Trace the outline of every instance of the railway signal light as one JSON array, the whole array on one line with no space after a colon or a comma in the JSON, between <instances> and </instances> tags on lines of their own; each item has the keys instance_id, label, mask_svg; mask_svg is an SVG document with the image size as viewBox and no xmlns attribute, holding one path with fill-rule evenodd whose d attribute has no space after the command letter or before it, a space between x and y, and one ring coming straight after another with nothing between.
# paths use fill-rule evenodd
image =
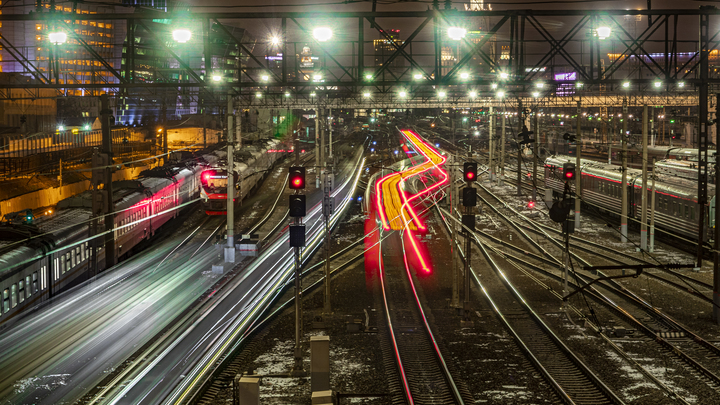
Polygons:
<instances>
[{"instance_id":1,"label":"railway signal light","mask_svg":"<svg viewBox=\"0 0 720 405\"><path fill-rule=\"evenodd\" d=\"M462 224L463 226L468 228L472 231L474 232L475 230L475 215L473 214L463 214L462 217Z\"/></svg>"},{"instance_id":2,"label":"railway signal light","mask_svg":"<svg viewBox=\"0 0 720 405\"><path fill-rule=\"evenodd\" d=\"M289 183L290 189L297 190L301 189L305 189L305 168L297 166L291 166L289 169Z\"/></svg>"},{"instance_id":3,"label":"railway signal light","mask_svg":"<svg viewBox=\"0 0 720 405\"><path fill-rule=\"evenodd\" d=\"M465 187L467 188L463 188L463 206L468 207L472 207L477 205L477 196L475 188L471 187Z\"/></svg>"},{"instance_id":4,"label":"railway signal light","mask_svg":"<svg viewBox=\"0 0 720 405\"><path fill-rule=\"evenodd\" d=\"M305 238L306 234L305 233L305 225L290 225L289 230L290 230L289 237L290 247L305 247L306 243Z\"/></svg>"},{"instance_id":5,"label":"railway signal light","mask_svg":"<svg viewBox=\"0 0 720 405\"><path fill-rule=\"evenodd\" d=\"M575 143L576 141L576 136L566 132L563 136L563 139L569 142L570 143Z\"/></svg>"},{"instance_id":6,"label":"railway signal light","mask_svg":"<svg viewBox=\"0 0 720 405\"><path fill-rule=\"evenodd\" d=\"M465 162L463 166L463 176L465 181L468 182L475 182L477 179L477 163L473 162Z\"/></svg>"},{"instance_id":7,"label":"railway signal light","mask_svg":"<svg viewBox=\"0 0 720 405\"><path fill-rule=\"evenodd\" d=\"M532 200L528 202L528 209L532 209L531 210L535 208L535 201L532 201Z\"/></svg>"},{"instance_id":8,"label":"railway signal light","mask_svg":"<svg viewBox=\"0 0 720 405\"><path fill-rule=\"evenodd\" d=\"M566 181L570 181L575 179L576 172L575 174L575 172L576 168L574 163L564 163L563 166L563 176Z\"/></svg>"},{"instance_id":9,"label":"railway signal light","mask_svg":"<svg viewBox=\"0 0 720 405\"><path fill-rule=\"evenodd\" d=\"M31 209L27 209L25 212L25 219L27 224L32 224L34 216L32 211Z\"/></svg>"},{"instance_id":10,"label":"railway signal light","mask_svg":"<svg viewBox=\"0 0 720 405\"><path fill-rule=\"evenodd\" d=\"M304 217L306 214L306 195L289 195L289 217Z\"/></svg>"},{"instance_id":11,"label":"railway signal light","mask_svg":"<svg viewBox=\"0 0 720 405\"><path fill-rule=\"evenodd\" d=\"M521 146L522 145L534 142L534 139L530 138L530 135L533 135L534 133L533 131L529 131L527 127L528 126L523 126L523 131L518 134L518 138L522 139L518 142Z\"/></svg>"}]
</instances>

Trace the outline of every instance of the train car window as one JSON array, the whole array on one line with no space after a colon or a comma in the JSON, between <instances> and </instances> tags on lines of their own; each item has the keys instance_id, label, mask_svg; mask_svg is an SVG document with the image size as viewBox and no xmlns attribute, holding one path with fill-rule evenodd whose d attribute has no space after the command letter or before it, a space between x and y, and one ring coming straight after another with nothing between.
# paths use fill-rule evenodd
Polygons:
<instances>
[{"instance_id":1,"label":"train car window","mask_svg":"<svg viewBox=\"0 0 720 405\"><path fill-rule=\"evenodd\" d=\"M76 256L74 248L70 253L70 259L71 257L70 263L71 263L69 267L72 268L74 268L76 265Z\"/></svg>"},{"instance_id":2,"label":"train car window","mask_svg":"<svg viewBox=\"0 0 720 405\"><path fill-rule=\"evenodd\" d=\"M695 219L695 208L696 207L692 206L690 208L690 219L693 220Z\"/></svg>"},{"instance_id":3,"label":"train car window","mask_svg":"<svg viewBox=\"0 0 720 405\"><path fill-rule=\"evenodd\" d=\"M20 303L24 302L25 298L25 285L24 280L20 280L18 283L18 302Z\"/></svg>"},{"instance_id":4,"label":"train car window","mask_svg":"<svg viewBox=\"0 0 720 405\"><path fill-rule=\"evenodd\" d=\"M31 282L31 278L30 276L26 276L25 282L26 286L26 294L29 298L34 292L33 289L33 285Z\"/></svg>"},{"instance_id":5,"label":"train car window","mask_svg":"<svg viewBox=\"0 0 720 405\"><path fill-rule=\"evenodd\" d=\"M598 188L600 193L603 193L603 188L604 184L601 182L599 182L599 186Z\"/></svg>"},{"instance_id":6,"label":"train car window","mask_svg":"<svg viewBox=\"0 0 720 405\"><path fill-rule=\"evenodd\" d=\"M34 293L36 293L40 290L38 290L37 276L37 272L36 272L32 274L33 285L33 289ZM43 266L41 269L41 270L43 273L43 275L47 267Z\"/></svg>"},{"instance_id":7,"label":"train car window","mask_svg":"<svg viewBox=\"0 0 720 405\"><path fill-rule=\"evenodd\" d=\"M685 204L684 207L684 217L687 219L689 216L689 208L687 204Z\"/></svg>"},{"instance_id":8,"label":"train car window","mask_svg":"<svg viewBox=\"0 0 720 405\"><path fill-rule=\"evenodd\" d=\"M84 243L80 245L81 251L81 259L83 262L86 258L86 246Z\"/></svg>"},{"instance_id":9,"label":"train car window","mask_svg":"<svg viewBox=\"0 0 720 405\"><path fill-rule=\"evenodd\" d=\"M56 258L54 260L54 272L55 280L59 279L59 275L60 267L59 260L60 259ZM43 287L44 289L44 286Z\"/></svg>"},{"instance_id":10,"label":"train car window","mask_svg":"<svg viewBox=\"0 0 720 405\"><path fill-rule=\"evenodd\" d=\"M17 305L17 286L18 285L14 284L11 286L10 293L10 304L11 308L15 308Z\"/></svg>"},{"instance_id":11,"label":"train car window","mask_svg":"<svg viewBox=\"0 0 720 405\"><path fill-rule=\"evenodd\" d=\"M10 308L10 304L9 295L10 294L9 289L7 289L7 288L3 290L3 313L5 313L9 312Z\"/></svg>"},{"instance_id":12,"label":"train car window","mask_svg":"<svg viewBox=\"0 0 720 405\"><path fill-rule=\"evenodd\" d=\"M673 215L677 215L678 211L677 206L677 202L673 201L672 206L672 213Z\"/></svg>"}]
</instances>

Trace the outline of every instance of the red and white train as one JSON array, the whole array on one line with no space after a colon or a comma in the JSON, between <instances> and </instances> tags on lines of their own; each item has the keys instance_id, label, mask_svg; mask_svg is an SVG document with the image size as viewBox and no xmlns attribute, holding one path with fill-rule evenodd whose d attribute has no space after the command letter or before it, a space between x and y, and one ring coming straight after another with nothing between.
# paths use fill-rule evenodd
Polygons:
<instances>
[{"instance_id":1,"label":"red and white train","mask_svg":"<svg viewBox=\"0 0 720 405\"><path fill-rule=\"evenodd\" d=\"M270 140L261 145L244 146L240 151L236 151L234 158L233 180L235 184L235 194L234 203L239 203L260 181L279 159L285 156L285 150L279 148L281 142L277 140ZM207 215L227 215L227 183L228 179L227 164L227 152L219 150L210 155L203 155L209 161L218 162L204 169L200 177L201 186L200 195L202 205Z\"/></svg>"}]
</instances>

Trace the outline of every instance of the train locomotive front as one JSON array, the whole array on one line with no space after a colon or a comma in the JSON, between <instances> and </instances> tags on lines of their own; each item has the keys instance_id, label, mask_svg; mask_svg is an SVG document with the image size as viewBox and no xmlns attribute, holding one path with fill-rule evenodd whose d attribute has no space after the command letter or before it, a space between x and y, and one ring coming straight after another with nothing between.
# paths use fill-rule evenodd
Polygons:
<instances>
[{"instance_id":1,"label":"train locomotive front","mask_svg":"<svg viewBox=\"0 0 720 405\"><path fill-rule=\"evenodd\" d=\"M204 170L201 175L201 202L203 210L209 215L227 215L227 193L228 179L227 170L219 167L215 167ZM239 179L238 173L234 173L234 179ZM237 193L234 200L237 201ZM238 184L236 180L236 190Z\"/></svg>"}]
</instances>

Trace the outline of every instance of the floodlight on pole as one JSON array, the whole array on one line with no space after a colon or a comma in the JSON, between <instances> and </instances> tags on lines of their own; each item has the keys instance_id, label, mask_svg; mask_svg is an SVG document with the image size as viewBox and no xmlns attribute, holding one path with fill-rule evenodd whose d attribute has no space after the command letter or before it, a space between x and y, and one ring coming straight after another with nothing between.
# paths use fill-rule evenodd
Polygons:
<instances>
[{"instance_id":1,"label":"floodlight on pole","mask_svg":"<svg viewBox=\"0 0 720 405\"><path fill-rule=\"evenodd\" d=\"M460 74L461 79L468 79L470 77L469 73L465 72L464 72Z\"/></svg>"},{"instance_id":2,"label":"floodlight on pole","mask_svg":"<svg viewBox=\"0 0 720 405\"><path fill-rule=\"evenodd\" d=\"M218 82L222 80L222 76L220 74L216 73L214 73L211 78L214 82Z\"/></svg>"},{"instance_id":3,"label":"floodlight on pole","mask_svg":"<svg viewBox=\"0 0 720 405\"><path fill-rule=\"evenodd\" d=\"M602 40L607 38L610 36L611 32L611 28L604 26L596 28L596 31L598 38Z\"/></svg>"},{"instance_id":4,"label":"floodlight on pole","mask_svg":"<svg viewBox=\"0 0 720 405\"><path fill-rule=\"evenodd\" d=\"M505 80L509 78L509 74L506 72L500 72L500 78L503 80Z\"/></svg>"},{"instance_id":5,"label":"floodlight on pole","mask_svg":"<svg viewBox=\"0 0 720 405\"><path fill-rule=\"evenodd\" d=\"M364 92L363 95L364 98L370 98L371 94L370 92Z\"/></svg>"},{"instance_id":6,"label":"floodlight on pole","mask_svg":"<svg viewBox=\"0 0 720 405\"><path fill-rule=\"evenodd\" d=\"M276 36L272 36L270 39L270 43L275 46L279 45L280 43L280 38Z\"/></svg>"},{"instance_id":7,"label":"floodlight on pole","mask_svg":"<svg viewBox=\"0 0 720 405\"><path fill-rule=\"evenodd\" d=\"M413 78L417 80L419 80L423 78L422 74L418 73L417 73L413 75Z\"/></svg>"},{"instance_id":8,"label":"floodlight on pole","mask_svg":"<svg viewBox=\"0 0 720 405\"><path fill-rule=\"evenodd\" d=\"M438 98L442 98L446 97L446 92L444 91L439 91L438 94Z\"/></svg>"},{"instance_id":9,"label":"floodlight on pole","mask_svg":"<svg viewBox=\"0 0 720 405\"><path fill-rule=\"evenodd\" d=\"M262 97L262 93L261 92L257 92L256 95L257 98L261 98Z\"/></svg>"},{"instance_id":10,"label":"floodlight on pole","mask_svg":"<svg viewBox=\"0 0 720 405\"><path fill-rule=\"evenodd\" d=\"M622 87L627 89L628 88L630 87L630 83L631 82L627 81L622 83Z\"/></svg>"},{"instance_id":11,"label":"floodlight on pole","mask_svg":"<svg viewBox=\"0 0 720 405\"><path fill-rule=\"evenodd\" d=\"M320 82L322 79L322 75L318 74L314 74L316 75L313 75L313 81L318 82Z\"/></svg>"},{"instance_id":12,"label":"floodlight on pole","mask_svg":"<svg viewBox=\"0 0 720 405\"><path fill-rule=\"evenodd\" d=\"M48 34L48 38L52 44L56 45L60 45L66 42L67 40L67 34L63 32L52 32Z\"/></svg>"},{"instance_id":13,"label":"floodlight on pole","mask_svg":"<svg viewBox=\"0 0 720 405\"><path fill-rule=\"evenodd\" d=\"M496 93L497 97L498 98L503 98L505 95L504 91L499 91Z\"/></svg>"},{"instance_id":14,"label":"floodlight on pole","mask_svg":"<svg viewBox=\"0 0 720 405\"><path fill-rule=\"evenodd\" d=\"M679 82L677 83L678 87L683 88L685 85L685 83L681 81L682 82Z\"/></svg>"},{"instance_id":15,"label":"floodlight on pole","mask_svg":"<svg viewBox=\"0 0 720 405\"><path fill-rule=\"evenodd\" d=\"M658 81L654 82L655 89L656 88L660 88L662 86L662 82L661 81Z\"/></svg>"},{"instance_id":16,"label":"floodlight on pole","mask_svg":"<svg viewBox=\"0 0 720 405\"><path fill-rule=\"evenodd\" d=\"M470 98L474 98L477 97L477 92L473 91L472 90L469 94Z\"/></svg>"},{"instance_id":17,"label":"floodlight on pole","mask_svg":"<svg viewBox=\"0 0 720 405\"><path fill-rule=\"evenodd\" d=\"M177 29L172 32L173 38L176 42L180 43L184 43L188 42L191 38L191 31L187 29Z\"/></svg>"},{"instance_id":18,"label":"floodlight on pole","mask_svg":"<svg viewBox=\"0 0 720 405\"><path fill-rule=\"evenodd\" d=\"M496 83L492 83L491 86L492 89L496 89L498 88L498 84Z\"/></svg>"},{"instance_id":19,"label":"floodlight on pole","mask_svg":"<svg viewBox=\"0 0 720 405\"><path fill-rule=\"evenodd\" d=\"M327 27L318 27L313 30L313 37L320 42L325 42L329 40L332 36L333 34L331 29Z\"/></svg>"},{"instance_id":20,"label":"floodlight on pole","mask_svg":"<svg viewBox=\"0 0 720 405\"><path fill-rule=\"evenodd\" d=\"M400 91L399 94L400 97L403 98L407 97L407 92L405 91Z\"/></svg>"},{"instance_id":21,"label":"floodlight on pole","mask_svg":"<svg viewBox=\"0 0 720 405\"><path fill-rule=\"evenodd\" d=\"M373 79L373 75L371 74L366 74L365 77L366 80L371 80Z\"/></svg>"},{"instance_id":22,"label":"floodlight on pole","mask_svg":"<svg viewBox=\"0 0 720 405\"><path fill-rule=\"evenodd\" d=\"M545 83L543 82L537 82L536 84L536 88L542 89L544 87Z\"/></svg>"},{"instance_id":23,"label":"floodlight on pole","mask_svg":"<svg viewBox=\"0 0 720 405\"><path fill-rule=\"evenodd\" d=\"M533 97L537 98L538 96L539 98L540 93L538 92L534 92L532 93Z\"/></svg>"},{"instance_id":24,"label":"floodlight on pole","mask_svg":"<svg viewBox=\"0 0 720 405\"><path fill-rule=\"evenodd\" d=\"M262 75L261 77L262 81L266 82L269 81L269 75Z\"/></svg>"},{"instance_id":25,"label":"floodlight on pole","mask_svg":"<svg viewBox=\"0 0 720 405\"><path fill-rule=\"evenodd\" d=\"M466 35L467 31L465 28L457 27L450 27L447 32L449 37L454 40L462 40Z\"/></svg>"}]
</instances>

